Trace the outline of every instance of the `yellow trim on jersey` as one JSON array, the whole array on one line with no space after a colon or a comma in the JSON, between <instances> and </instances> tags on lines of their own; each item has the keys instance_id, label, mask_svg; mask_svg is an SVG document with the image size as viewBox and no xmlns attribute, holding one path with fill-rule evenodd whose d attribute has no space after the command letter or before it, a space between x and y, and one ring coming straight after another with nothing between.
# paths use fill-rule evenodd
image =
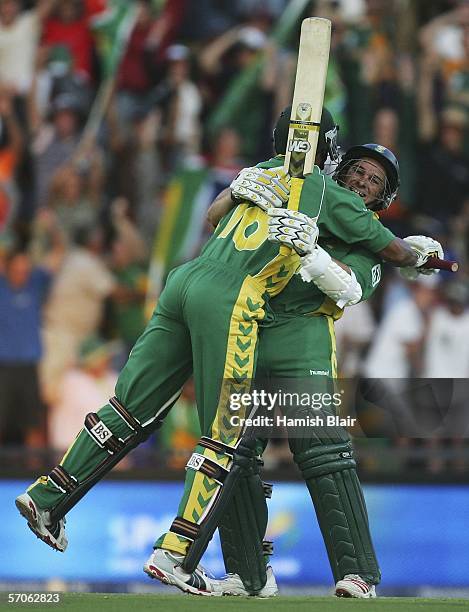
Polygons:
<instances>
[{"instance_id":1,"label":"yellow trim on jersey","mask_svg":"<svg viewBox=\"0 0 469 612\"><path fill-rule=\"evenodd\" d=\"M257 345L258 331L258 321L265 317L265 312L263 308L265 301L263 297L264 287L255 280L249 274L244 280L233 308L230 321L223 376L223 384L220 395L216 416L212 425L211 436L231 445L237 441L241 432L241 428L232 426L228 427L230 414L229 405L231 393L244 393L250 390L254 371L255 353ZM244 416L242 408L237 413L240 417Z\"/></svg>"},{"instance_id":2,"label":"yellow trim on jersey","mask_svg":"<svg viewBox=\"0 0 469 612\"><path fill-rule=\"evenodd\" d=\"M331 342L331 372L333 378L337 378L337 362L336 345L336 341L334 325L334 319L330 316L326 316Z\"/></svg>"},{"instance_id":3,"label":"yellow trim on jersey","mask_svg":"<svg viewBox=\"0 0 469 612\"><path fill-rule=\"evenodd\" d=\"M286 255L279 254L265 265L253 278L264 286L266 292L272 297L281 292L298 269L300 265L300 256L292 249L285 247L280 247L280 249L285 248L287 252Z\"/></svg>"},{"instance_id":4,"label":"yellow trim on jersey","mask_svg":"<svg viewBox=\"0 0 469 612\"><path fill-rule=\"evenodd\" d=\"M185 539L182 542L176 534L171 532L167 532L164 537L161 543L160 548L186 555L190 542Z\"/></svg>"},{"instance_id":5,"label":"yellow trim on jersey","mask_svg":"<svg viewBox=\"0 0 469 612\"><path fill-rule=\"evenodd\" d=\"M321 315L330 316L335 321L339 320L343 316L344 310L343 308L339 308L334 301L327 296L317 310L306 313L304 316L323 316Z\"/></svg>"}]
</instances>

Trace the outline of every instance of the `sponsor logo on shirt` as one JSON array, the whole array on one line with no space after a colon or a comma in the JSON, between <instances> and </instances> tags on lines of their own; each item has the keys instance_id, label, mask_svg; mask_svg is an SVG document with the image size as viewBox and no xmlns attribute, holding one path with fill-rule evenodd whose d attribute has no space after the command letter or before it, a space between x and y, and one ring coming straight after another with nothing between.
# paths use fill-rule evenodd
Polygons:
<instances>
[{"instance_id":1,"label":"sponsor logo on shirt","mask_svg":"<svg viewBox=\"0 0 469 612\"><path fill-rule=\"evenodd\" d=\"M372 286L374 287L378 285L381 279L381 266L382 265L378 264L371 269L371 278Z\"/></svg>"}]
</instances>

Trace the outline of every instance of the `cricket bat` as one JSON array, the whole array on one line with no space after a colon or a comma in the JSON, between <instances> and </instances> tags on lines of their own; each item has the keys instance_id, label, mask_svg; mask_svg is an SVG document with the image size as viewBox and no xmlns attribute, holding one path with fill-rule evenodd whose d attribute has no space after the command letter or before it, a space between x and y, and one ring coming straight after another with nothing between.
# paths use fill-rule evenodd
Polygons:
<instances>
[{"instance_id":1,"label":"cricket bat","mask_svg":"<svg viewBox=\"0 0 469 612\"><path fill-rule=\"evenodd\" d=\"M287 209L298 210L302 187L305 176L313 171L318 142L320 125L328 66L331 35L331 20L313 17L303 20L301 28L297 66L284 167L285 171L292 177L290 195ZM288 246L281 246L279 251L281 255L287 256L292 253Z\"/></svg>"},{"instance_id":2,"label":"cricket bat","mask_svg":"<svg viewBox=\"0 0 469 612\"><path fill-rule=\"evenodd\" d=\"M292 178L303 178L313 170L318 140L328 66L331 34L331 21L327 19L311 17L306 19L302 22L297 66L287 146L284 165L284 170L289 173Z\"/></svg>"}]
</instances>

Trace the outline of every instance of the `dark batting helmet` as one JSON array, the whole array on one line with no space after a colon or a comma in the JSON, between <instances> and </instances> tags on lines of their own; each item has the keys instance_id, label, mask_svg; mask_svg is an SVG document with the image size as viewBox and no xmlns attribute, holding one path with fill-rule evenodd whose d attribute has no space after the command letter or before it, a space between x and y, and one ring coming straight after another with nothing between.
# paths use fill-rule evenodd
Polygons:
<instances>
[{"instance_id":1,"label":"dark batting helmet","mask_svg":"<svg viewBox=\"0 0 469 612\"><path fill-rule=\"evenodd\" d=\"M332 161L338 160L338 152L337 139L338 125L336 125L332 116L328 109L324 107L322 111L321 121L316 156L317 159L322 159L322 165L329 155ZM292 107L288 106L281 113L276 123L273 133L273 143L276 154L283 154L286 152L291 111Z\"/></svg>"},{"instance_id":2,"label":"dark batting helmet","mask_svg":"<svg viewBox=\"0 0 469 612\"><path fill-rule=\"evenodd\" d=\"M347 170L353 162L357 161L364 158L370 158L378 162L383 168L386 174L387 180L382 193L372 206L373 210L382 210L387 209L396 197L400 183L399 163L394 154L387 148L381 145L373 143L361 145L350 147L342 158L334 174L335 179L340 185L345 175Z\"/></svg>"}]
</instances>

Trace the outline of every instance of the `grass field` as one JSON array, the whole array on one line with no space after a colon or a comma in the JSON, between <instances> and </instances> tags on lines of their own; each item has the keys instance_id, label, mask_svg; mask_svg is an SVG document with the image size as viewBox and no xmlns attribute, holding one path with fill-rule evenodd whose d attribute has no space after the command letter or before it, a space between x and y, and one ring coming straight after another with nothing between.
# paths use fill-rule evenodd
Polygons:
<instances>
[{"instance_id":1,"label":"grass field","mask_svg":"<svg viewBox=\"0 0 469 612\"><path fill-rule=\"evenodd\" d=\"M334 612L339 611L364 612L427 612L443 612L469 609L469 600L457 599L382 598L371 600L336 599L332 597L279 597L265 600L250 598L219 598L161 595L105 594L62 594L60 604L7 604L3 596L0 610L27 609L44 609L68 612L127 612L131 610L138 612L144 611L161 612L247 612L262 610L273 612Z\"/></svg>"}]
</instances>

